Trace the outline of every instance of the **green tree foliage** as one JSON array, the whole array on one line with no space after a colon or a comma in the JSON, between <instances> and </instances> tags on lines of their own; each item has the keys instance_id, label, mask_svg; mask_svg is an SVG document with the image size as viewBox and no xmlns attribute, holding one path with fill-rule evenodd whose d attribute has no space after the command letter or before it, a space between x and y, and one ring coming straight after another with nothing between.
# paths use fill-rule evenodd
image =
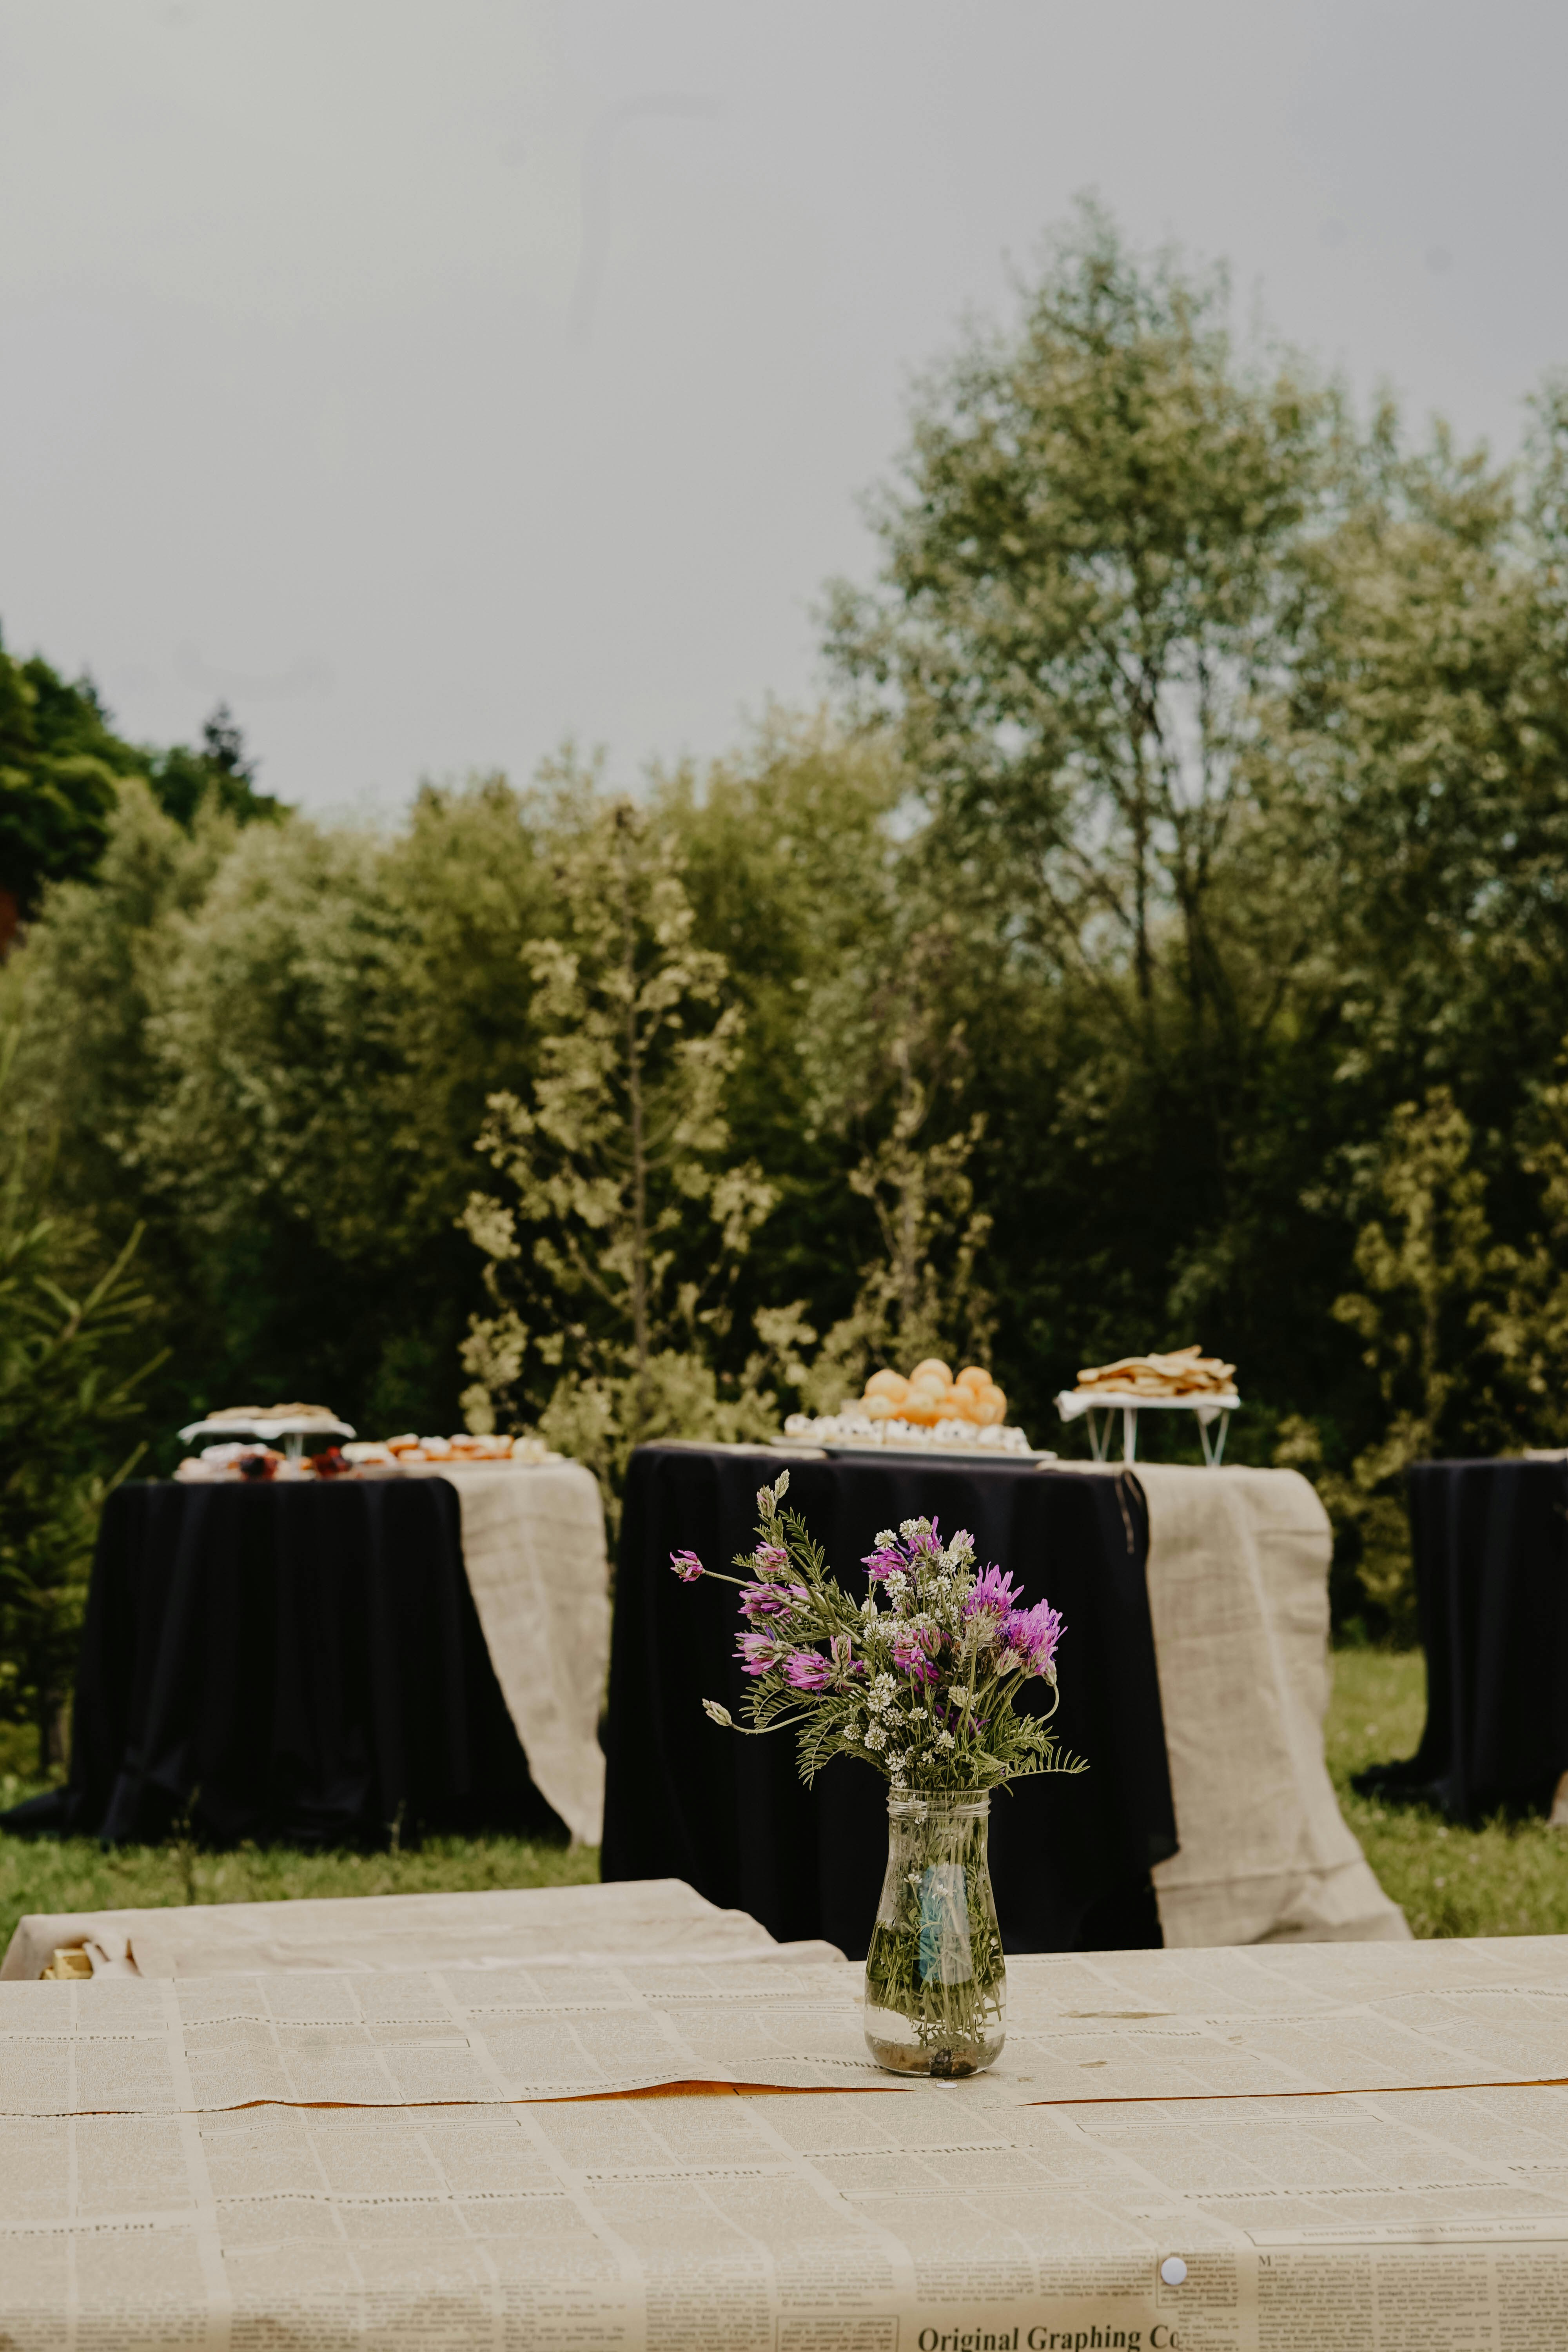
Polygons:
<instances>
[{"instance_id":1,"label":"green tree foliage","mask_svg":"<svg viewBox=\"0 0 1568 2352\"><path fill-rule=\"evenodd\" d=\"M226 704L221 701L205 722L199 747L174 746L145 757L145 772L158 803L179 824L190 830L202 808L213 809L242 824L258 819L279 821L285 814L282 803L256 790L257 764L246 750L243 735Z\"/></svg>"},{"instance_id":2,"label":"green tree foliage","mask_svg":"<svg viewBox=\"0 0 1568 2352\"><path fill-rule=\"evenodd\" d=\"M103 1445L136 1412L136 1388L153 1366L132 1370L127 1348L146 1323L149 1302L130 1276L135 1233L107 1266L84 1272L68 1232L42 1205L49 1169L13 1102L9 1082L15 1043L0 1049L0 1717L37 1725L41 1769L61 1759L59 1713L69 1691L98 1511L105 1490Z\"/></svg>"},{"instance_id":3,"label":"green tree foliage","mask_svg":"<svg viewBox=\"0 0 1568 2352\"><path fill-rule=\"evenodd\" d=\"M115 751L89 687L68 689L41 660L18 665L0 649L0 956L5 954L18 924L35 913L45 882L89 873L101 852L116 798Z\"/></svg>"},{"instance_id":4,"label":"green tree foliage","mask_svg":"<svg viewBox=\"0 0 1568 2352\"><path fill-rule=\"evenodd\" d=\"M572 1431L579 1452L595 1423L603 1434L591 1452L609 1469L642 1437L684 1428L732 1433L768 1423L749 1385L732 1401L721 1398L702 1338L729 1331L732 1272L774 1199L756 1165L734 1160L723 1097L741 1054L742 1013L729 995L723 957L698 945L676 837L628 800L603 801L584 777L568 770L550 814L556 929L521 948L533 980L539 1062L530 1094L494 1093L478 1146L506 1189L470 1195L463 1222L483 1255L490 1312L473 1318L464 1357L475 1378L463 1401L472 1426L489 1428L529 1396L531 1356L550 1385L546 1427Z\"/></svg>"},{"instance_id":5,"label":"green tree foliage","mask_svg":"<svg viewBox=\"0 0 1568 2352\"><path fill-rule=\"evenodd\" d=\"M19 926L36 914L47 884L92 875L106 845L120 790L129 778L144 777L161 806L189 830L202 808L216 809L242 823L282 815L282 804L255 791L256 771L227 707L220 704L206 722L199 750L136 748L118 736L90 678L68 681L39 656L18 662L0 646L0 959L4 958Z\"/></svg>"}]
</instances>

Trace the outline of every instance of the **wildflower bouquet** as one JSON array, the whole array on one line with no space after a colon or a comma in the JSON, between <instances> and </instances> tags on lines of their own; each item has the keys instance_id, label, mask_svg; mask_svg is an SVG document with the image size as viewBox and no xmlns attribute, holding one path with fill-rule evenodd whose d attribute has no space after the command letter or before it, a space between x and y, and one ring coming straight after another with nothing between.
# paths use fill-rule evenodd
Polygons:
<instances>
[{"instance_id":1,"label":"wildflower bouquet","mask_svg":"<svg viewBox=\"0 0 1568 2352\"><path fill-rule=\"evenodd\" d=\"M780 1513L788 1471L757 1495L760 1524L755 1549L735 1559L744 1627L736 1643L743 1671L755 1684L748 1706L752 1730L795 1727L802 1777L809 1783L831 1757L845 1753L878 1767L895 1793L984 1792L1023 1776L1088 1769L1059 1748L1047 1726L1058 1704L1055 1654L1064 1629L1059 1613L1043 1601L1026 1610L1010 1577L994 1565L977 1573L973 1537L962 1530L942 1544L935 1523L921 1517L880 1533L863 1562L871 1589L858 1603L831 1575L820 1549L795 1513ZM1038 1677L1053 1689L1046 1717L1018 1713L1015 1701L1024 1686ZM671 1566L688 1582L708 1572L694 1553L673 1553ZM727 1708L708 1699L704 1710L719 1724L738 1728Z\"/></svg>"},{"instance_id":2,"label":"wildflower bouquet","mask_svg":"<svg viewBox=\"0 0 1568 2352\"><path fill-rule=\"evenodd\" d=\"M1085 1770L1048 1729L1058 1701L1056 1652L1064 1629L1058 1612L1043 1601L1030 1608L1000 1568L977 1569L973 1537L961 1531L943 1543L934 1522L920 1517L881 1533L863 1562L870 1588L858 1601L839 1584L798 1515L781 1511L788 1472L758 1492L758 1542L734 1561L742 1620L736 1651L752 1683L746 1727L713 1699L702 1703L715 1723L756 1732L795 1727L802 1777L809 1783L834 1755L849 1755L878 1767L889 1782L889 1865L867 1965L867 2034L875 2055L898 2070L961 2074L990 2063L1001 2047L1005 1968L984 1854L989 1791L1024 1776ZM1026 1685L1040 1679L1053 1693L1045 1716L1021 1712L1016 1702ZM675 1552L670 1566L688 1582L710 1572L693 1552Z\"/></svg>"}]
</instances>

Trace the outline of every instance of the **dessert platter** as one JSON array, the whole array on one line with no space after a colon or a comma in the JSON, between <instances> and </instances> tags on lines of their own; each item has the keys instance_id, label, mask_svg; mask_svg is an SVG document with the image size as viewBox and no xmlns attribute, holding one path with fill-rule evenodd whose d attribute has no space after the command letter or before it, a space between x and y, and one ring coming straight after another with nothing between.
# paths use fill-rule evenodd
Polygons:
<instances>
[{"instance_id":1,"label":"dessert platter","mask_svg":"<svg viewBox=\"0 0 1568 2352\"><path fill-rule=\"evenodd\" d=\"M1006 1396L984 1368L969 1365L955 1376L942 1360L926 1359L907 1377L888 1367L871 1374L859 1399L847 1401L834 1415L793 1414L785 1420L784 1441L837 1454L895 1452L1010 1462L1055 1462L1056 1454L1031 1447L1023 1429L1006 1423Z\"/></svg>"},{"instance_id":2,"label":"dessert platter","mask_svg":"<svg viewBox=\"0 0 1568 2352\"><path fill-rule=\"evenodd\" d=\"M1138 1413L1145 1410L1185 1410L1195 1415L1206 1465L1221 1466L1230 1412L1242 1403L1235 1387L1236 1366L1205 1355L1194 1345L1173 1351L1124 1358L1106 1365L1079 1371L1075 1389L1059 1392L1055 1402L1064 1423L1087 1416L1091 1450L1097 1461L1108 1460L1115 1411L1122 1412L1123 1460L1136 1459ZM1097 1428L1094 1414L1102 1409L1104 1421Z\"/></svg>"},{"instance_id":3,"label":"dessert platter","mask_svg":"<svg viewBox=\"0 0 1568 2352\"><path fill-rule=\"evenodd\" d=\"M264 1408L226 1408L184 1426L178 1433L184 1444L209 1441L178 1465L174 1475L182 1483L383 1477L446 1472L467 1465L525 1467L559 1462L563 1458L536 1439L459 1434L448 1437L405 1434L380 1442L356 1442L354 1429L326 1408L295 1403Z\"/></svg>"}]
</instances>

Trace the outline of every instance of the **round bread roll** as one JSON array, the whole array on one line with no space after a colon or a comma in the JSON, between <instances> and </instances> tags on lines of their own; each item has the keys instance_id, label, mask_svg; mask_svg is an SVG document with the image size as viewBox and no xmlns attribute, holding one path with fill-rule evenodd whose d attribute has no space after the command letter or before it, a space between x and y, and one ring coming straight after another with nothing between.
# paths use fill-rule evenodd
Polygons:
<instances>
[{"instance_id":1,"label":"round bread roll","mask_svg":"<svg viewBox=\"0 0 1568 2352\"><path fill-rule=\"evenodd\" d=\"M874 1372L866 1381L864 1394L868 1399L875 1396L885 1396L895 1402L900 1402L908 1392L910 1382L895 1370L885 1368Z\"/></svg>"},{"instance_id":2,"label":"round bread roll","mask_svg":"<svg viewBox=\"0 0 1568 2352\"><path fill-rule=\"evenodd\" d=\"M897 1417L921 1427L932 1428L942 1414L938 1402L922 1392L914 1392L900 1407Z\"/></svg>"},{"instance_id":3,"label":"round bread roll","mask_svg":"<svg viewBox=\"0 0 1568 2352\"><path fill-rule=\"evenodd\" d=\"M992 1377L988 1371L978 1366L972 1365L964 1368L958 1373L954 1384L957 1389L972 1391L978 1394L983 1394L993 1385Z\"/></svg>"},{"instance_id":4,"label":"round bread roll","mask_svg":"<svg viewBox=\"0 0 1568 2352\"><path fill-rule=\"evenodd\" d=\"M950 1367L941 1360L928 1359L917 1364L910 1378L911 1386L921 1382L926 1376L935 1374L942 1391L950 1390L953 1384L952 1373Z\"/></svg>"},{"instance_id":5,"label":"round bread roll","mask_svg":"<svg viewBox=\"0 0 1568 2352\"><path fill-rule=\"evenodd\" d=\"M874 1423L894 1417L899 1409L891 1399L883 1392L867 1397L864 1402L864 1409L867 1418Z\"/></svg>"}]
</instances>

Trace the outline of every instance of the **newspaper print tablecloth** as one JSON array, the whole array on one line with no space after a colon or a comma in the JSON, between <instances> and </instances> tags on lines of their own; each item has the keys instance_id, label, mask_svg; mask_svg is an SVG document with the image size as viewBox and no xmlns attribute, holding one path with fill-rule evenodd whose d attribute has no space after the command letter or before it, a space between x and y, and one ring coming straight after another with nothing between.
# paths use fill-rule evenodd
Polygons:
<instances>
[{"instance_id":1,"label":"newspaper print tablecloth","mask_svg":"<svg viewBox=\"0 0 1568 2352\"><path fill-rule=\"evenodd\" d=\"M1121 2346L1141 2352L1544 2352L1568 2339L1568 2086L1540 2078L1564 2063L1568 1951L1553 1938L1510 1944L1100 1956L1016 1964L1019 2025L997 2074L968 2084L849 2087L854 1970L809 1971L763 2023L749 1962L644 1975L628 1965L615 1988L571 1983L518 2023L544 1969L519 1969L512 2005L461 2007L451 1974L0 1987L6 2115L0 2116L0 2331L17 2346L338 2346L626 2347L626 2352L947 2352ZM818 2095L539 2096L570 2042L580 2078L645 2072L658 2033L671 2036L669 2064L816 2074L841 2085ZM510 2095L468 2095L489 2066ZM372 2105L320 2105L359 2088ZM18 2115L23 2092L56 2105Z\"/></svg>"}]
</instances>

